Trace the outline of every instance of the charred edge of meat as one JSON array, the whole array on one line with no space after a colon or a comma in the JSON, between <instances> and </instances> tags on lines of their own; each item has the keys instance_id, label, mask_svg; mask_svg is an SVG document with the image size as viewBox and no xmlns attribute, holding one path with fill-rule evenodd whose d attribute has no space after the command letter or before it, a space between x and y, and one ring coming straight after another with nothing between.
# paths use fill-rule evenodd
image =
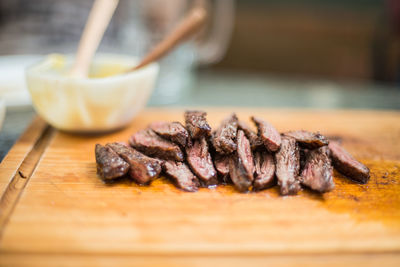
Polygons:
<instances>
[{"instance_id":1,"label":"charred edge of meat","mask_svg":"<svg viewBox=\"0 0 400 267\"><path fill-rule=\"evenodd\" d=\"M252 150L256 150L259 148L264 147L264 143L262 139L251 129L249 125L242 121L239 121L238 124L238 129L242 130L244 132L250 143L251 147Z\"/></svg>"},{"instance_id":2,"label":"charred edge of meat","mask_svg":"<svg viewBox=\"0 0 400 267\"><path fill-rule=\"evenodd\" d=\"M213 141L214 136L216 131L213 131L210 135L210 136L206 138L209 148L209 151L212 156L216 155L218 154L214 146Z\"/></svg>"},{"instance_id":3,"label":"charred edge of meat","mask_svg":"<svg viewBox=\"0 0 400 267\"><path fill-rule=\"evenodd\" d=\"M218 178L221 184L230 184L233 182L230 180L229 173L229 157L231 156L220 155L216 154L214 158L214 162L215 168L218 174Z\"/></svg>"},{"instance_id":4,"label":"charred edge of meat","mask_svg":"<svg viewBox=\"0 0 400 267\"><path fill-rule=\"evenodd\" d=\"M284 134L284 135L289 136L295 138L301 147L311 149L315 149L324 146L328 145L329 142L327 138L319 133L320 132L314 133L302 130L298 130L300 131L293 131L285 133Z\"/></svg>"},{"instance_id":5,"label":"charred edge of meat","mask_svg":"<svg viewBox=\"0 0 400 267\"><path fill-rule=\"evenodd\" d=\"M212 141L214 147L218 153L225 154L229 154L233 153L236 149L236 139L238 124L238 119L235 113L232 113L231 115L223 120L220 126L213 135Z\"/></svg>"},{"instance_id":6,"label":"charred edge of meat","mask_svg":"<svg viewBox=\"0 0 400 267\"><path fill-rule=\"evenodd\" d=\"M300 159L300 173L303 170L306 163L307 155L308 154L310 150L308 149L302 148L301 147L299 151Z\"/></svg>"},{"instance_id":7,"label":"charred edge of meat","mask_svg":"<svg viewBox=\"0 0 400 267\"><path fill-rule=\"evenodd\" d=\"M180 122L173 122L157 121L159 122L154 122L149 125L149 128L162 137L166 139L184 147L187 145L189 135L188 132Z\"/></svg>"},{"instance_id":8,"label":"charred edge of meat","mask_svg":"<svg viewBox=\"0 0 400 267\"><path fill-rule=\"evenodd\" d=\"M300 184L298 178L300 166L300 161L299 148L297 143L295 139L290 137L284 136L282 139L282 143L279 151L275 154L276 174L277 180L280 187L280 193L283 195L288 195L295 194L301 189Z\"/></svg>"},{"instance_id":9,"label":"charred edge of meat","mask_svg":"<svg viewBox=\"0 0 400 267\"><path fill-rule=\"evenodd\" d=\"M232 181L229 174L226 175L222 176L218 176L218 178L219 184L224 185L230 185L234 183Z\"/></svg>"},{"instance_id":10,"label":"charred edge of meat","mask_svg":"<svg viewBox=\"0 0 400 267\"><path fill-rule=\"evenodd\" d=\"M322 193L327 192L333 190L334 186L333 178L332 173L333 169L331 163L328 153L328 149L326 145L317 149L312 150L307 153L306 158L306 162L304 167L301 173L300 178L302 184L314 190Z\"/></svg>"},{"instance_id":11,"label":"charred edge of meat","mask_svg":"<svg viewBox=\"0 0 400 267\"><path fill-rule=\"evenodd\" d=\"M110 148L96 143L95 150L95 155L96 161L97 173L101 178L105 180L114 179L120 177L124 175L128 172L129 168L129 164L123 160L120 156Z\"/></svg>"},{"instance_id":12,"label":"charred edge of meat","mask_svg":"<svg viewBox=\"0 0 400 267\"><path fill-rule=\"evenodd\" d=\"M201 137L207 137L209 136L211 132L211 128L208 123L207 124L206 117L207 113L202 111L186 111L184 115L185 119L186 128L193 139L197 139Z\"/></svg>"},{"instance_id":13,"label":"charred edge of meat","mask_svg":"<svg viewBox=\"0 0 400 267\"><path fill-rule=\"evenodd\" d=\"M184 191L190 192L194 192L198 191L199 185L199 181L195 175L191 172L188 166L184 163L183 162L165 161L162 165L164 171L168 177L172 180L176 187Z\"/></svg>"},{"instance_id":14,"label":"charred edge of meat","mask_svg":"<svg viewBox=\"0 0 400 267\"><path fill-rule=\"evenodd\" d=\"M255 176L253 184L253 190L257 191L269 188L276 184L275 173L275 163L273 157L270 153L258 151L254 153L255 171Z\"/></svg>"},{"instance_id":15,"label":"charred edge of meat","mask_svg":"<svg viewBox=\"0 0 400 267\"><path fill-rule=\"evenodd\" d=\"M195 140L192 146L186 148L187 157L187 161L192 170L201 181L202 185L206 186L210 186L215 185L218 183L216 170L215 170L211 156L208 149L208 143L204 137L200 139Z\"/></svg>"},{"instance_id":16,"label":"charred edge of meat","mask_svg":"<svg viewBox=\"0 0 400 267\"><path fill-rule=\"evenodd\" d=\"M365 166L365 165L358 161L348 152L336 142L331 141L329 145L331 159L334 167L338 171L345 176L357 182L362 183L367 183L370 177L370 172L369 168Z\"/></svg>"},{"instance_id":17,"label":"charred edge of meat","mask_svg":"<svg viewBox=\"0 0 400 267\"><path fill-rule=\"evenodd\" d=\"M150 129L146 129L139 131L132 135L129 141L131 146L138 150L147 156L160 158L165 160L169 160L184 161L184 156L182 151L179 146L169 141L162 138L155 133Z\"/></svg>"},{"instance_id":18,"label":"charred edge of meat","mask_svg":"<svg viewBox=\"0 0 400 267\"><path fill-rule=\"evenodd\" d=\"M264 144L269 151L274 152L278 151L280 147L281 143L281 136L274 126L266 121L256 117L252 116L251 118L253 122L254 122L258 129L258 134L261 138L263 140Z\"/></svg>"},{"instance_id":19,"label":"charred edge of meat","mask_svg":"<svg viewBox=\"0 0 400 267\"><path fill-rule=\"evenodd\" d=\"M230 177L232 181L238 190L242 192L248 191L251 186L253 181L254 165L254 161L251 150L249 141L245 136L243 131L239 129L237 136L237 150L234 156L230 157L229 165L229 169Z\"/></svg>"},{"instance_id":20,"label":"charred edge of meat","mask_svg":"<svg viewBox=\"0 0 400 267\"><path fill-rule=\"evenodd\" d=\"M145 185L150 183L154 179L158 177L161 171L161 161L157 159L151 158L130 147L120 143L116 142L105 145L113 150L130 165L129 173L131 178L139 184Z\"/></svg>"}]
</instances>

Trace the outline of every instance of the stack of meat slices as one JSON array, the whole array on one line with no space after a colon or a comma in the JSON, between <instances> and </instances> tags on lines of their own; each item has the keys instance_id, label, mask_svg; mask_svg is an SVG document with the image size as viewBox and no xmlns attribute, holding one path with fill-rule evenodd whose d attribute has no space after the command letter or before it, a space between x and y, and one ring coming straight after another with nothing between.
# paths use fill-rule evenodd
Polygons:
<instances>
[{"instance_id":1,"label":"stack of meat slices","mask_svg":"<svg viewBox=\"0 0 400 267\"><path fill-rule=\"evenodd\" d=\"M98 174L104 181L128 175L137 183L146 185L163 173L172 180L177 187L185 191L194 192L200 187L207 187L232 183L239 192L257 191L269 188L277 184L282 195L296 194L304 186L321 193L331 191L334 187L332 173L333 167L348 178L361 183L366 183L369 178L369 169L355 159L335 141L329 142L322 134L303 131L294 131L281 134L269 122L257 117L251 118L257 128L257 134L246 123L239 121L236 115L232 114L222 121L221 125L213 132L206 119L206 113L201 111L188 111L184 113L185 121L185 126L178 122L153 122L147 128L132 135L128 143L111 143L104 146L97 144L95 150Z\"/></svg>"}]
</instances>

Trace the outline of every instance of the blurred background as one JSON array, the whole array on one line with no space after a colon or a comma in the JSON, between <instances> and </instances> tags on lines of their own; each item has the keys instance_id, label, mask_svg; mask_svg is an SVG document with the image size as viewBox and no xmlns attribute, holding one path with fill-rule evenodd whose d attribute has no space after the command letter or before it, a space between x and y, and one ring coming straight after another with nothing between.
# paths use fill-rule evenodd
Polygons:
<instances>
[{"instance_id":1,"label":"blurred background","mask_svg":"<svg viewBox=\"0 0 400 267\"><path fill-rule=\"evenodd\" d=\"M99 52L120 53L141 57L175 25L192 5L201 2L206 5L209 15L206 27L194 40L180 47L161 61L161 74L149 104L151 106L169 105L178 106L250 106L304 108L351 108L374 109L400 109L400 1L395 0L209 0L121 0L99 48ZM24 68L50 53L74 53L93 1L87 0L56 1L50 0L0 0L0 98L4 98L7 109L6 122L0 135L0 147L9 147L14 141L17 132L21 132L34 115L25 87ZM1 148L0 156L7 149Z\"/></svg>"},{"instance_id":2,"label":"blurred background","mask_svg":"<svg viewBox=\"0 0 400 267\"><path fill-rule=\"evenodd\" d=\"M334 79L356 79L394 83L399 83L400 31L400 2L396 0L240 0L234 2L230 0L218 1L209 1L210 8L219 15L211 17L215 24L223 24L228 39L231 34L230 43L225 40L219 43L227 53L221 58L220 53L214 61L222 59L214 68L244 71L252 71L290 75L301 75ZM1 55L16 54L31 54L55 52L74 52L92 3L91 0L52 1L48 0L0 0L0 30L1 42L0 51ZM191 1L177 0L151 0L145 1L121 0L117 11L102 43L101 49L113 52L121 48L126 52L139 55L145 52L151 44L150 38L157 39L165 33L184 13ZM229 2L221 7L215 2Z\"/></svg>"},{"instance_id":3,"label":"blurred background","mask_svg":"<svg viewBox=\"0 0 400 267\"><path fill-rule=\"evenodd\" d=\"M295 75L324 78L335 80L364 80L380 82L398 83L400 76L399 62L400 50L400 0L304 0L300 1L290 0L276 1L252 0L248 1L237 1L236 17L232 40L226 55L216 67L272 73L291 76Z\"/></svg>"}]
</instances>

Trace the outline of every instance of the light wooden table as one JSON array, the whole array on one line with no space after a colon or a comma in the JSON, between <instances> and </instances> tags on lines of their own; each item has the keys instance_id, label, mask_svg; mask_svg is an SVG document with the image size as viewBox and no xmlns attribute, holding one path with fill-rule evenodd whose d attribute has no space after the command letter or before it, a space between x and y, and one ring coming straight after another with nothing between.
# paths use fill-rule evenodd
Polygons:
<instances>
[{"instance_id":1,"label":"light wooden table","mask_svg":"<svg viewBox=\"0 0 400 267\"><path fill-rule=\"evenodd\" d=\"M256 193L240 194L230 186L220 186L214 190L202 189L196 193L188 193L178 190L165 178L158 179L150 186L139 186L129 181L107 185L97 178L94 157L94 144L125 140L134 132L155 120L182 120L182 109L146 109L128 128L114 133L98 136L82 136L58 132L37 118L8 154L0 166L0 190L2 195L0 205L0 266L79 266L92 265L197 266L220 265L235 266L246 265L263 266L267 263L280 266L297 265L318 266L356 265L371 266L400 266L400 112L355 111L281 110L273 109L207 108L209 121L214 128L222 118L234 110L242 120L256 114L269 120L281 131L296 129L319 130L325 134L342 138L344 146L371 169L371 179L367 185L354 184L335 172L336 189L322 196L304 189L298 196L280 197L276 188Z\"/></svg>"}]
</instances>

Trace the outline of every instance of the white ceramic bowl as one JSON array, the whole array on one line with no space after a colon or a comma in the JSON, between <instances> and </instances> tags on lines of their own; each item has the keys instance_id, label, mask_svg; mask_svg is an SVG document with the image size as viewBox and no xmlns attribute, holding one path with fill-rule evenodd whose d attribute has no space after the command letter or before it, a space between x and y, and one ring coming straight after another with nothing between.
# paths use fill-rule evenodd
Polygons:
<instances>
[{"instance_id":1,"label":"white ceramic bowl","mask_svg":"<svg viewBox=\"0 0 400 267\"><path fill-rule=\"evenodd\" d=\"M107 54L100 54L95 57L88 78L73 78L68 76L68 71L71 67L72 56L52 55L48 56L45 60L27 69L26 75L28 87L36 112L51 125L62 130L80 132L100 132L112 130L126 126L146 104L155 84L159 68L156 62L134 72L122 73L136 64L136 59L128 56ZM105 73L112 74L106 77Z\"/></svg>"},{"instance_id":2,"label":"white ceramic bowl","mask_svg":"<svg viewBox=\"0 0 400 267\"><path fill-rule=\"evenodd\" d=\"M5 102L0 96L0 131L1 131L5 116L6 109Z\"/></svg>"}]
</instances>

